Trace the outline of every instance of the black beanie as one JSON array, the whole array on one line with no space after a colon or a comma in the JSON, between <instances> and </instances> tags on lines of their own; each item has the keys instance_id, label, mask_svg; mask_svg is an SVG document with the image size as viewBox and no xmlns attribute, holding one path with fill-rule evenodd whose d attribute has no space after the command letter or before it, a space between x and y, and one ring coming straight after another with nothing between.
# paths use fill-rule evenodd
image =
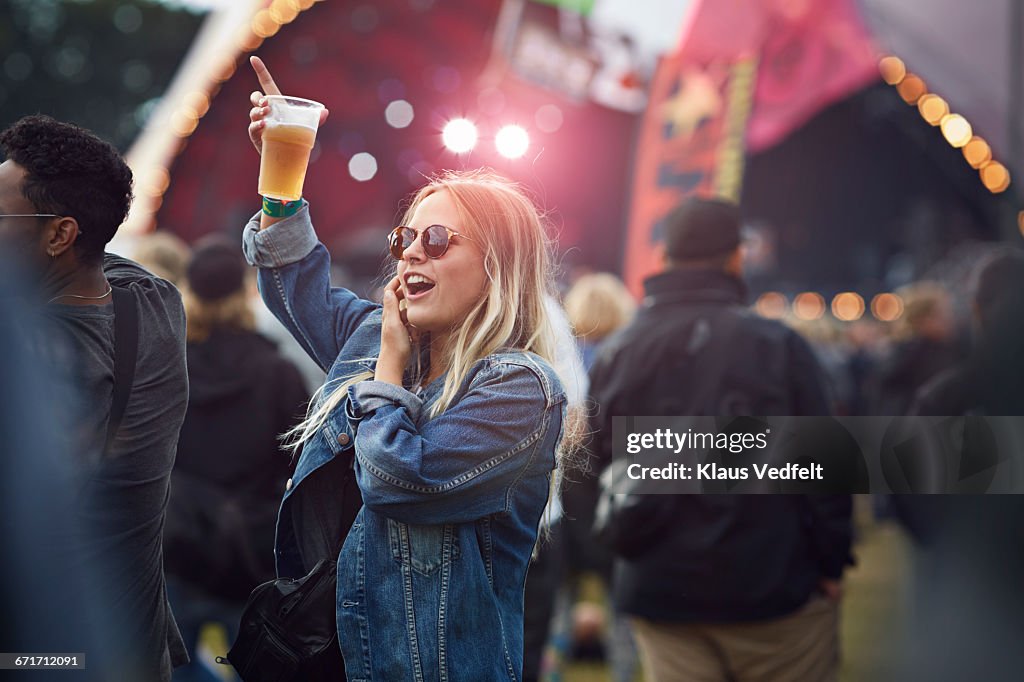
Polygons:
<instances>
[{"instance_id":1,"label":"black beanie","mask_svg":"<svg viewBox=\"0 0 1024 682\"><path fill-rule=\"evenodd\" d=\"M666 255L673 260L680 261L704 259L726 254L734 250L740 245L741 237L740 233L741 223L739 209L735 204L721 199L689 198L666 217L664 227Z\"/></svg>"},{"instance_id":2,"label":"black beanie","mask_svg":"<svg viewBox=\"0 0 1024 682\"><path fill-rule=\"evenodd\" d=\"M205 238L197 244L187 271L187 277L191 291L202 300L212 301L222 299L241 290L243 286L246 266L239 246L228 243L227 239L219 235Z\"/></svg>"}]
</instances>

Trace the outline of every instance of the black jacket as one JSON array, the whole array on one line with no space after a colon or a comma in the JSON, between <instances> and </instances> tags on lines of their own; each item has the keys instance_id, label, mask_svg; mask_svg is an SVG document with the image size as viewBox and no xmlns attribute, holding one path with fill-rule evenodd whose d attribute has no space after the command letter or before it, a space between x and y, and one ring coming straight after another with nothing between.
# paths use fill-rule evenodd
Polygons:
<instances>
[{"instance_id":1,"label":"black jacket","mask_svg":"<svg viewBox=\"0 0 1024 682\"><path fill-rule=\"evenodd\" d=\"M828 415L828 400L812 350L798 334L780 323L758 317L742 305L745 290L740 280L715 270L675 270L656 275L645 282L646 301L631 324L612 337L601 350L590 375L591 397L598 407L591 423L596 472L610 463L612 416ZM850 496L709 495L651 495L659 517L672 519L642 555L616 561L614 587L616 603L624 612L656 620L684 622L734 622L778 617L801 607L823 577L838 578L849 561L851 502ZM713 390L704 396L693 395L703 368L725 367ZM722 327L733 329L730 338L718 338ZM727 363L719 363L714 356L727 353Z\"/></svg>"},{"instance_id":2,"label":"black jacket","mask_svg":"<svg viewBox=\"0 0 1024 682\"><path fill-rule=\"evenodd\" d=\"M257 583L274 578L273 546L276 514L289 472L289 455L281 449L278 436L302 420L308 395L300 375L293 364L281 356L272 342L252 331L223 329L214 331L206 341L186 345L190 388L187 412L180 434L172 484L172 512L187 519L183 512L231 500L243 516L248 543L258 563L245 571L239 564L233 578L225 574L220 582L233 583L237 590L231 596L243 598ZM188 556L174 556L172 544L168 551L167 571L189 581ZM228 548L209 546L207 551L228 553ZM168 519L171 530L175 519ZM218 593L228 589L218 586Z\"/></svg>"}]
</instances>

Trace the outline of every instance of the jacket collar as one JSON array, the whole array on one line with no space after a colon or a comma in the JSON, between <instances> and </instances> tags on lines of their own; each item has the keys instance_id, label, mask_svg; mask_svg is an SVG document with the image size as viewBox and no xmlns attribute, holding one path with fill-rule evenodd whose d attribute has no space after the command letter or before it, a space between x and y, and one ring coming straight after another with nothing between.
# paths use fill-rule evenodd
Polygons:
<instances>
[{"instance_id":1,"label":"jacket collar","mask_svg":"<svg viewBox=\"0 0 1024 682\"><path fill-rule=\"evenodd\" d=\"M701 269L678 269L668 270L650 277L644 281L645 296L643 304L648 307L657 305L684 302L693 303L744 304L747 292L745 284L740 279L716 269L699 268Z\"/></svg>"}]
</instances>

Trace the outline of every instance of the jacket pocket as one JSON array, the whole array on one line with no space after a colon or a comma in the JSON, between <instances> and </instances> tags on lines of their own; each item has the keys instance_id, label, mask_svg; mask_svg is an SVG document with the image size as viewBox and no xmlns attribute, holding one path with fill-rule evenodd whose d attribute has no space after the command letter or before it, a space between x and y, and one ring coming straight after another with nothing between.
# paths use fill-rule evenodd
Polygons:
<instances>
[{"instance_id":1,"label":"jacket pocket","mask_svg":"<svg viewBox=\"0 0 1024 682\"><path fill-rule=\"evenodd\" d=\"M389 539L393 557L398 562L424 575L431 575L443 566L456 560L461 554L454 524L434 525L425 525L407 524L388 518Z\"/></svg>"}]
</instances>

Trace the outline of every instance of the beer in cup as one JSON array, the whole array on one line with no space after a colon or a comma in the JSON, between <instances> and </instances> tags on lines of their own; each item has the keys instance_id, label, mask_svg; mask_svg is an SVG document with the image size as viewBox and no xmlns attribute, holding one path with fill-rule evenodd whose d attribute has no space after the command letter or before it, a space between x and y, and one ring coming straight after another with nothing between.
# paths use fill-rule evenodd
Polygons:
<instances>
[{"instance_id":1,"label":"beer in cup","mask_svg":"<svg viewBox=\"0 0 1024 682\"><path fill-rule=\"evenodd\" d=\"M314 144L321 112L324 107L321 103L301 98L277 95L270 95L266 97L270 111L265 119L266 125L262 137L262 150L258 189L262 196L288 201L298 200L302 195L303 184L311 150Z\"/></svg>"}]
</instances>

